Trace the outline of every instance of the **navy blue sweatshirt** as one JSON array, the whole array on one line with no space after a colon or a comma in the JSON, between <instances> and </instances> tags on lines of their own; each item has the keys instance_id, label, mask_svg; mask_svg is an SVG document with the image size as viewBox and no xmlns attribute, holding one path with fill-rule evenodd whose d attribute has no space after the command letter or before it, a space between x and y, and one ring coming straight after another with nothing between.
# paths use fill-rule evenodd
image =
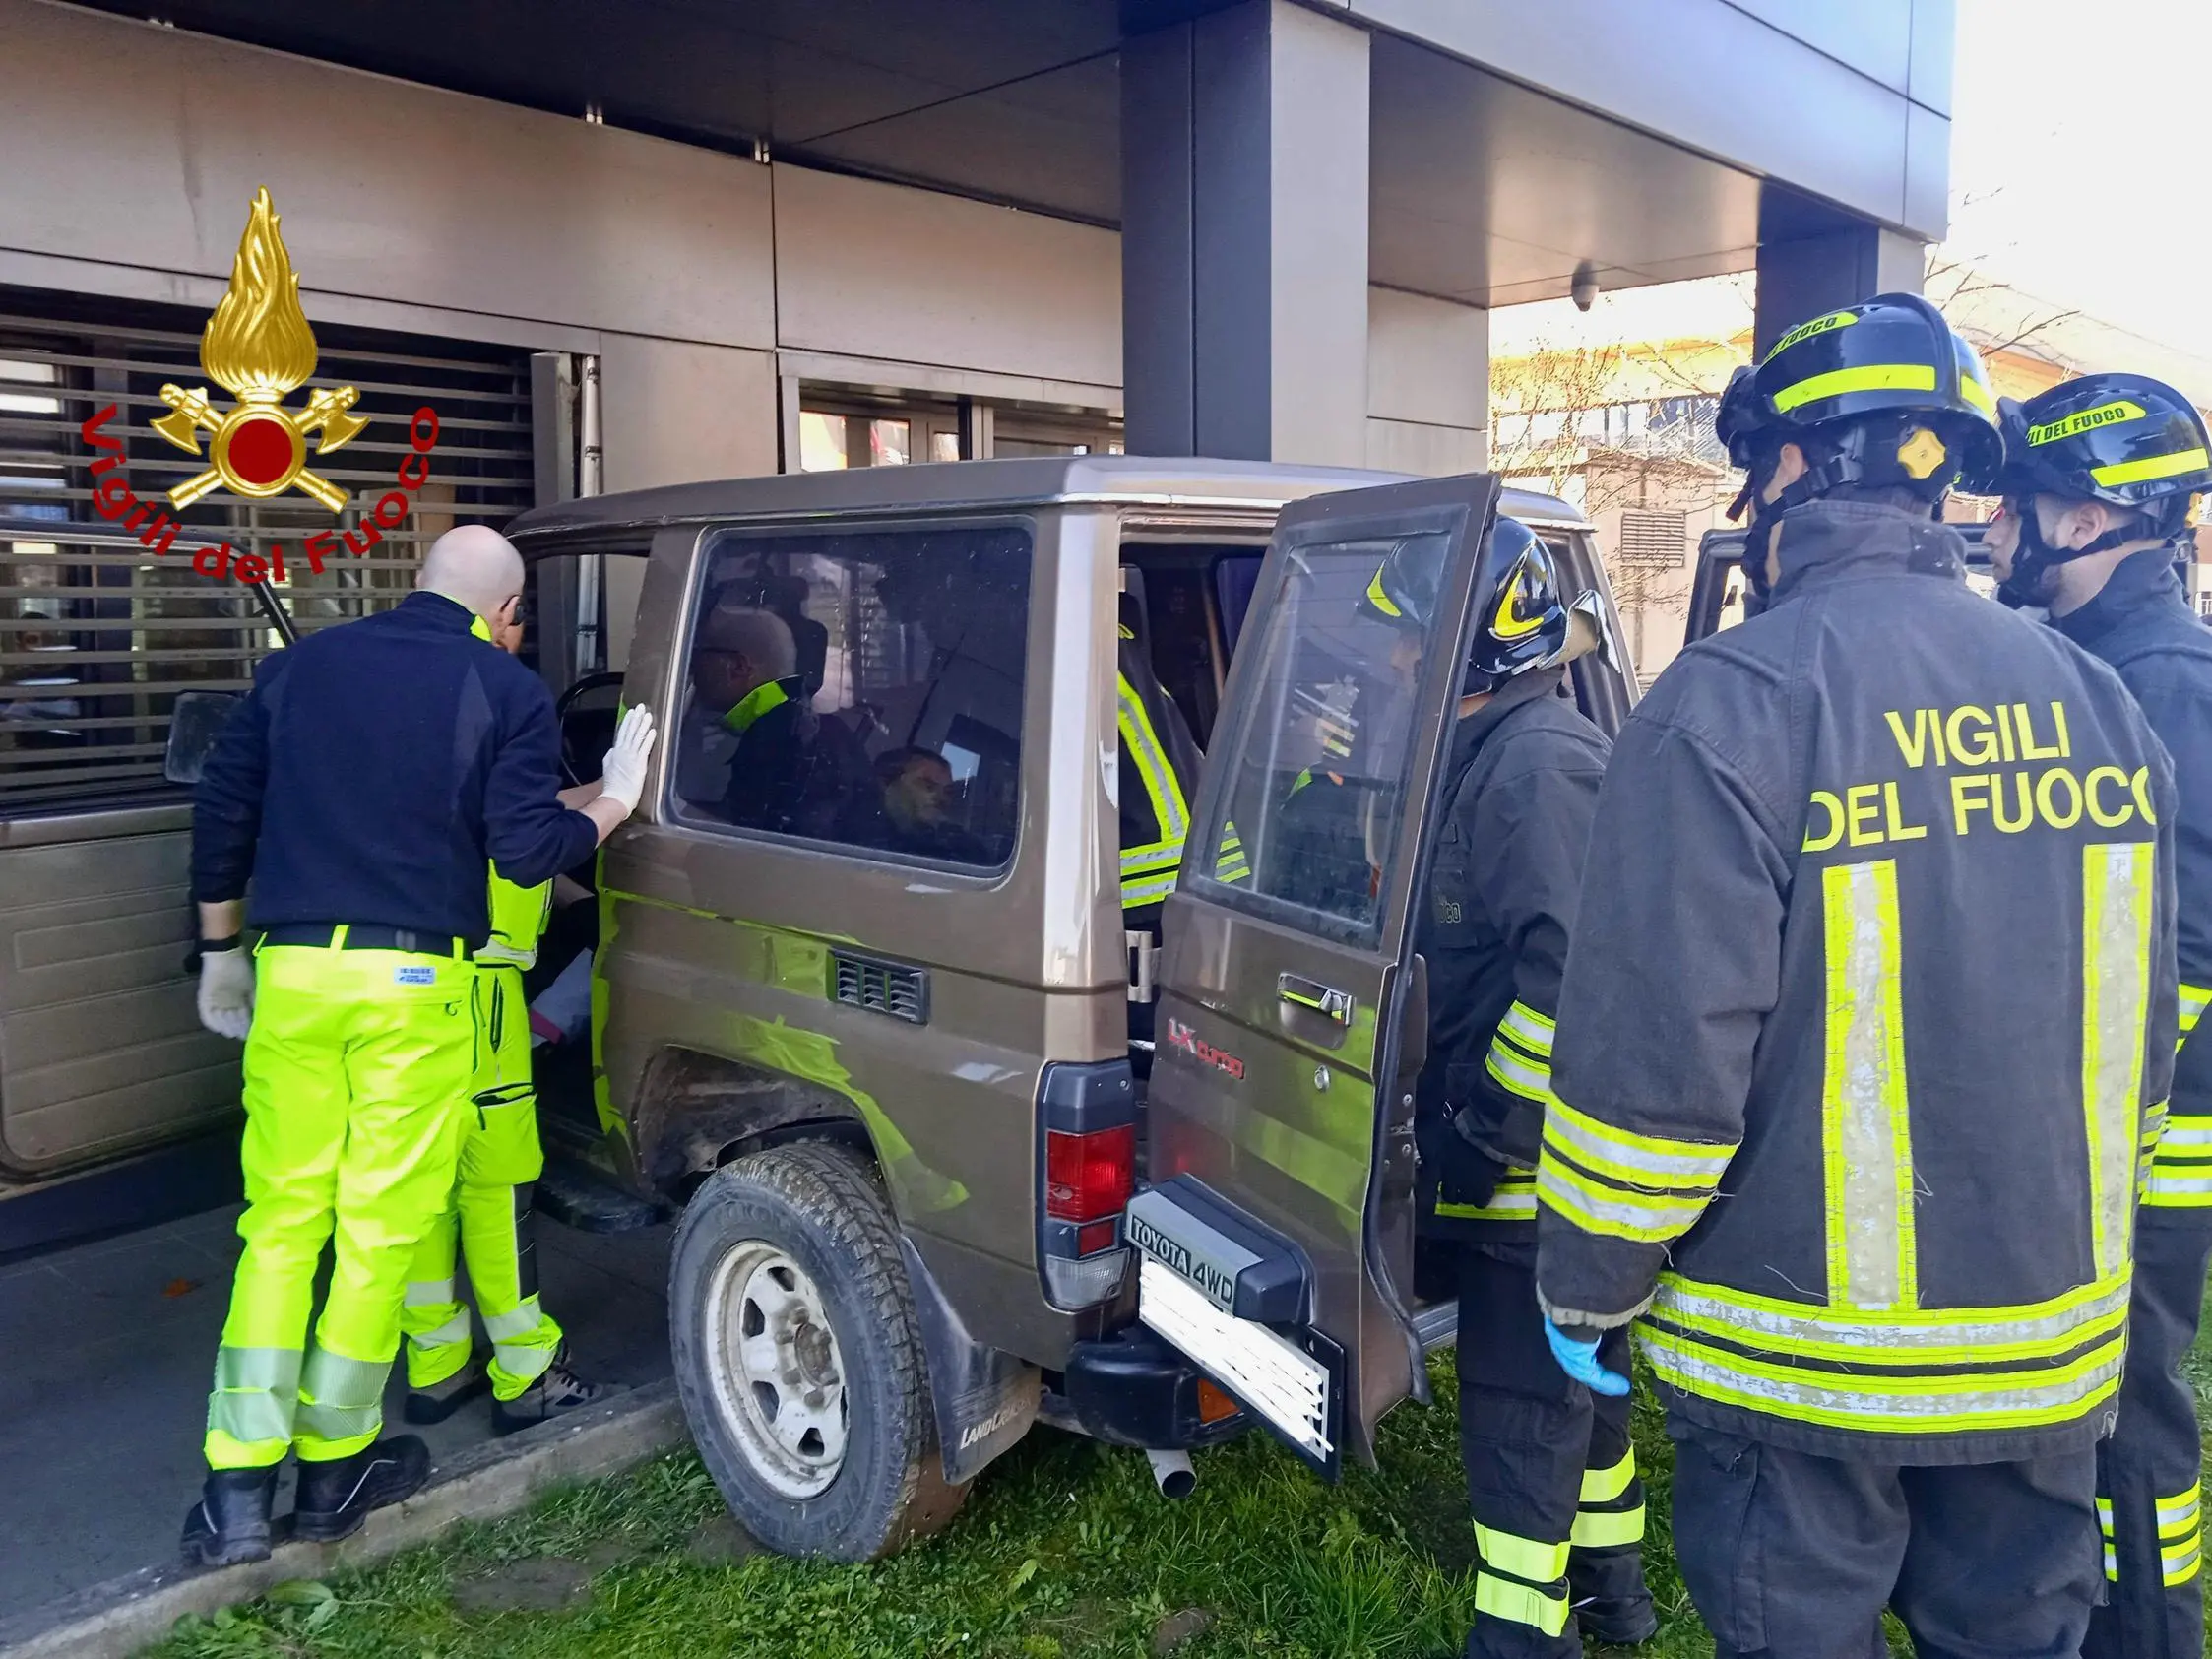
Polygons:
<instances>
[{"instance_id":1,"label":"navy blue sweatshirt","mask_svg":"<svg viewBox=\"0 0 2212 1659\"><path fill-rule=\"evenodd\" d=\"M594 821L558 804L558 737L551 696L541 681L512 657L471 633L472 612L441 596L417 591L393 609L314 634L261 662L252 690L230 718L206 764L195 798L192 885L197 902L238 900L253 881L249 921L258 928L295 923L381 925L479 943L487 934L487 859L516 885L535 886L584 860L597 845Z\"/></svg>"}]
</instances>

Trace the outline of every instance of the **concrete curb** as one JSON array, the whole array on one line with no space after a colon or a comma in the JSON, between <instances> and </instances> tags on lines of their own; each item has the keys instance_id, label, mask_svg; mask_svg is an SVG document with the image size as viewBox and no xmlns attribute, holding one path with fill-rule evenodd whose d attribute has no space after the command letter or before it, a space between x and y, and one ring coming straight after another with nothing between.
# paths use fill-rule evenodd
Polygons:
<instances>
[{"instance_id":1,"label":"concrete curb","mask_svg":"<svg viewBox=\"0 0 2212 1659\"><path fill-rule=\"evenodd\" d=\"M621 1394L560 1422L474 1447L438 1471L423 1491L402 1505L373 1514L360 1533L335 1546L285 1542L266 1562L197 1572L178 1565L147 1568L0 1622L0 1653L11 1659L120 1659L167 1635L178 1618L250 1601L282 1581L321 1578L342 1568L359 1566L430 1540L459 1522L490 1519L518 1511L548 1486L609 1475L685 1441L688 1433L671 1379Z\"/></svg>"}]
</instances>

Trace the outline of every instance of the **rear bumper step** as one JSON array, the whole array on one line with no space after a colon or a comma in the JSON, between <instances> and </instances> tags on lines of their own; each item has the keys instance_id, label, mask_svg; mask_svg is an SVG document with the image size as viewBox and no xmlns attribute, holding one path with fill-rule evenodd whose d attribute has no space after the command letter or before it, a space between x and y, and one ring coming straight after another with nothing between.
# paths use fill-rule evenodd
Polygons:
<instances>
[{"instance_id":1,"label":"rear bumper step","mask_svg":"<svg viewBox=\"0 0 2212 1659\"><path fill-rule=\"evenodd\" d=\"M1149 1329L1134 1324L1106 1338L1077 1343L1070 1353L1060 1392L1049 1397L1041 1415L1059 1426L1112 1444L1151 1449L1192 1448L1220 1443L1240 1434L1252 1421L1243 1411L1208 1424L1201 1415L1199 1385L1206 1375L1196 1365Z\"/></svg>"}]
</instances>

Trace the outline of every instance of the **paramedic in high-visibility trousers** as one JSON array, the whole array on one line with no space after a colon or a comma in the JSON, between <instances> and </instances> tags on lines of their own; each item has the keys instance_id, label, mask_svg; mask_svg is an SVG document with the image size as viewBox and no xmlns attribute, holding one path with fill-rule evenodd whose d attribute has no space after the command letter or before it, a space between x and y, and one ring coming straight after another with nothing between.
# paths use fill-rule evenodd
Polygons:
<instances>
[{"instance_id":1,"label":"paramedic in high-visibility trousers","mask_svg":"<svg viewBox=\"0 0 2212 1659\"><path fill-rule=\"evenodd\" d=\"M1992 489L2004 502L1984 542L2008 605L2045 609L2056 630L2119 672L2175 765L2180 803L2175 829L2181 1039L2164 1134L2153 1157L2138 1222L2128 1355L2116 1433L2102 1450L2098 1494L2108 1599L2092 1620L2084 1659L2199 1659L2203 1651L2199 1433L2195 1391L2181 1367L2196 1337L2212 1241L2212 1039L2191 1035L2212 996L2212 634L2191 609L2174 566L2180 543L2186 542L2191 501L2212 483L2206 425L2187 398L2163 383L2129 373L2084 375L2000 412L2006 443L2005 469Z\"/></svg>"},{"instance_id":2,"label":"paramedic in high-visibility trousers","mask_svg":"<svg viewBox=\"0 0 2212 1659\"><path fill-rule=\"evenodd\" d=\"M1457 1259L1460 1437L1481 1565L1465 1652L1473 1659L1575 1659L1586 1640L1631 1645L1653 1636L1658 1624L1639 1561L1646 1505L1630 1443L1628 1400L1594 1392L1561 1372L1548 1352L1534 1286L1538 1161L1559 981L1573 928L1583 857L1610 744L1563 691L1569 662L1601 646L1607 634L1596 592L1570 598L1549 548L1521 522L1499 518L1485 549L1490 596L1462 675L1437 844L1415 947L1427 962L1430 1017L1427 1059L1416 1089L1419 1227ZM1431 615L1438 565L1425 538L1398 547L1379 566L1364 608L1423 631ZM1608 1339L1608 1355L1625 1365L1625 1331Z\"/></svg>"},{"instance_id":3,"label":"paramedic in high-visibility trousers","mask_svg":"<svg viewBox=\"0 0 2212 1659\"><path fill-rule=\"evenodd\" d=\"M488 937L474 952L477 1069L466 1102L457 1179L448 1202L434 1219L410 1271L402 1316L409 1389L403 1414L411 1425L439 1423L489 1389L493 1434L507 1435L593 1404L606 1391L570 1369L562 1327L541 1305L537 1269L534 1188L544 1169L532 1061L537 1044L523 976L534 967L559 884L587 903L581 889L560 877L525 889L493 871L488 888ZM477 1357L469 1308L460 1299L456 1270L465 1262L471 1297L492 1347L488 1360ZM488 636L503 650L519 656L525 631L519 617ZM600 794L595 781L559 792L562 805L579 809Z\"/></svg>"},{"instance_id":4,"label":"paramedic in high-visibility trousers","mask_svg":"<svg viewBox=\"0 0 2212 1659\"><path fill-rule=\"evenodd\" d=\"M1759 613L1684 651L1623 725L1602 789L1560 1003L1539 1173L1539 1293L1561 1368L1602 1389L1628 1385L1598 1358L1604 1333L1635 1319L1677 1447L1672 1521L1681 1575L1724 1659L1872 1659L1889 1606L1926 1659L2055 1659L2077 1653L2103 1586L2095 1503L2098 1444L2114 1428L2125 1345L2137 1179L2164 1113L2177 1031L2173 775L2160 743L2116 673L2050 630L1977 597L1963 582L1963 542L1935 518L1949 486L1987 481L2001 460L1995 405L1973 350L1919 296L1891 294L1803 322L1730 384L1717 425L1755 504L1746 555Z\"/></svg>"},{"instance_id":5,"label":"paramedic in high-visibility trousers","mask_svg":"<svg viewBox=\"0 0 2212 1659\"><path fill-rule=\"evenodd\" d=\"M651 715L632 710L607 757L601 794L580 813L559 805L555 715L544 684L479 634L511 620L525 585L522 559L498 533L476 525L446 533L427 553L414 592L391 610L315 633L265 660L208 760L195 801L192 886L201 921L199 1013L211 1030L244 1040L244 1241L209 1401L205 1496L187 1516L181 1546L188 1562L214 1566L268 1557L276 1477L288 1452L299 1456L294 1534L324 1542L354 1532L372 1509L407 1498L427 1476L427 1450L413 1436L380 1439L382 1390L400 1336L403 1299L414 1250L451 1190L474 1067L473 951L487 936L486 867L528 887L581 861L636 807L652 747ZM314 1282L326 1244L334 1256L327 1295L309 1341ZM261 936L250 953L241 936L248 920Z\"/></svg>"}]
</instances>

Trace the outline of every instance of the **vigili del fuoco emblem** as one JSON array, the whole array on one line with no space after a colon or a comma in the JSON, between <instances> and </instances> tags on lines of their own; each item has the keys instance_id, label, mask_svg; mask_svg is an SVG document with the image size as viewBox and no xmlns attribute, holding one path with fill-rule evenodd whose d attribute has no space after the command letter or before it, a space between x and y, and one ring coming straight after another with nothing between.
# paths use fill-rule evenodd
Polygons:
<instances>
[{"instance_id":1,"label":"vigili del fuoco emblem","mask_svg":"<svg viewBox=\"0 0 2212 1659\"><path fill-rule=\"evenodd\" d=\"M329 454L352 440L368 422L348 413L359 395L353 386L317 389L297 413L284 408L284 400L314 373L317 346L297 295L297 284L268 189L257 190L225 293L203 332L200 358L206 376L239 400L226 412L217 410L203 387L161 386L160 397L172 412L152 421L153 428L172 444L199 457L201 427L214 434L206 452L209 466L168 492L172 504L181 511L220 486L246 498L269 498L297 487L337 514L347 505L348 492L306 467L308 434L319 433L315 454Z\"/></svg>"}]
</instances>

